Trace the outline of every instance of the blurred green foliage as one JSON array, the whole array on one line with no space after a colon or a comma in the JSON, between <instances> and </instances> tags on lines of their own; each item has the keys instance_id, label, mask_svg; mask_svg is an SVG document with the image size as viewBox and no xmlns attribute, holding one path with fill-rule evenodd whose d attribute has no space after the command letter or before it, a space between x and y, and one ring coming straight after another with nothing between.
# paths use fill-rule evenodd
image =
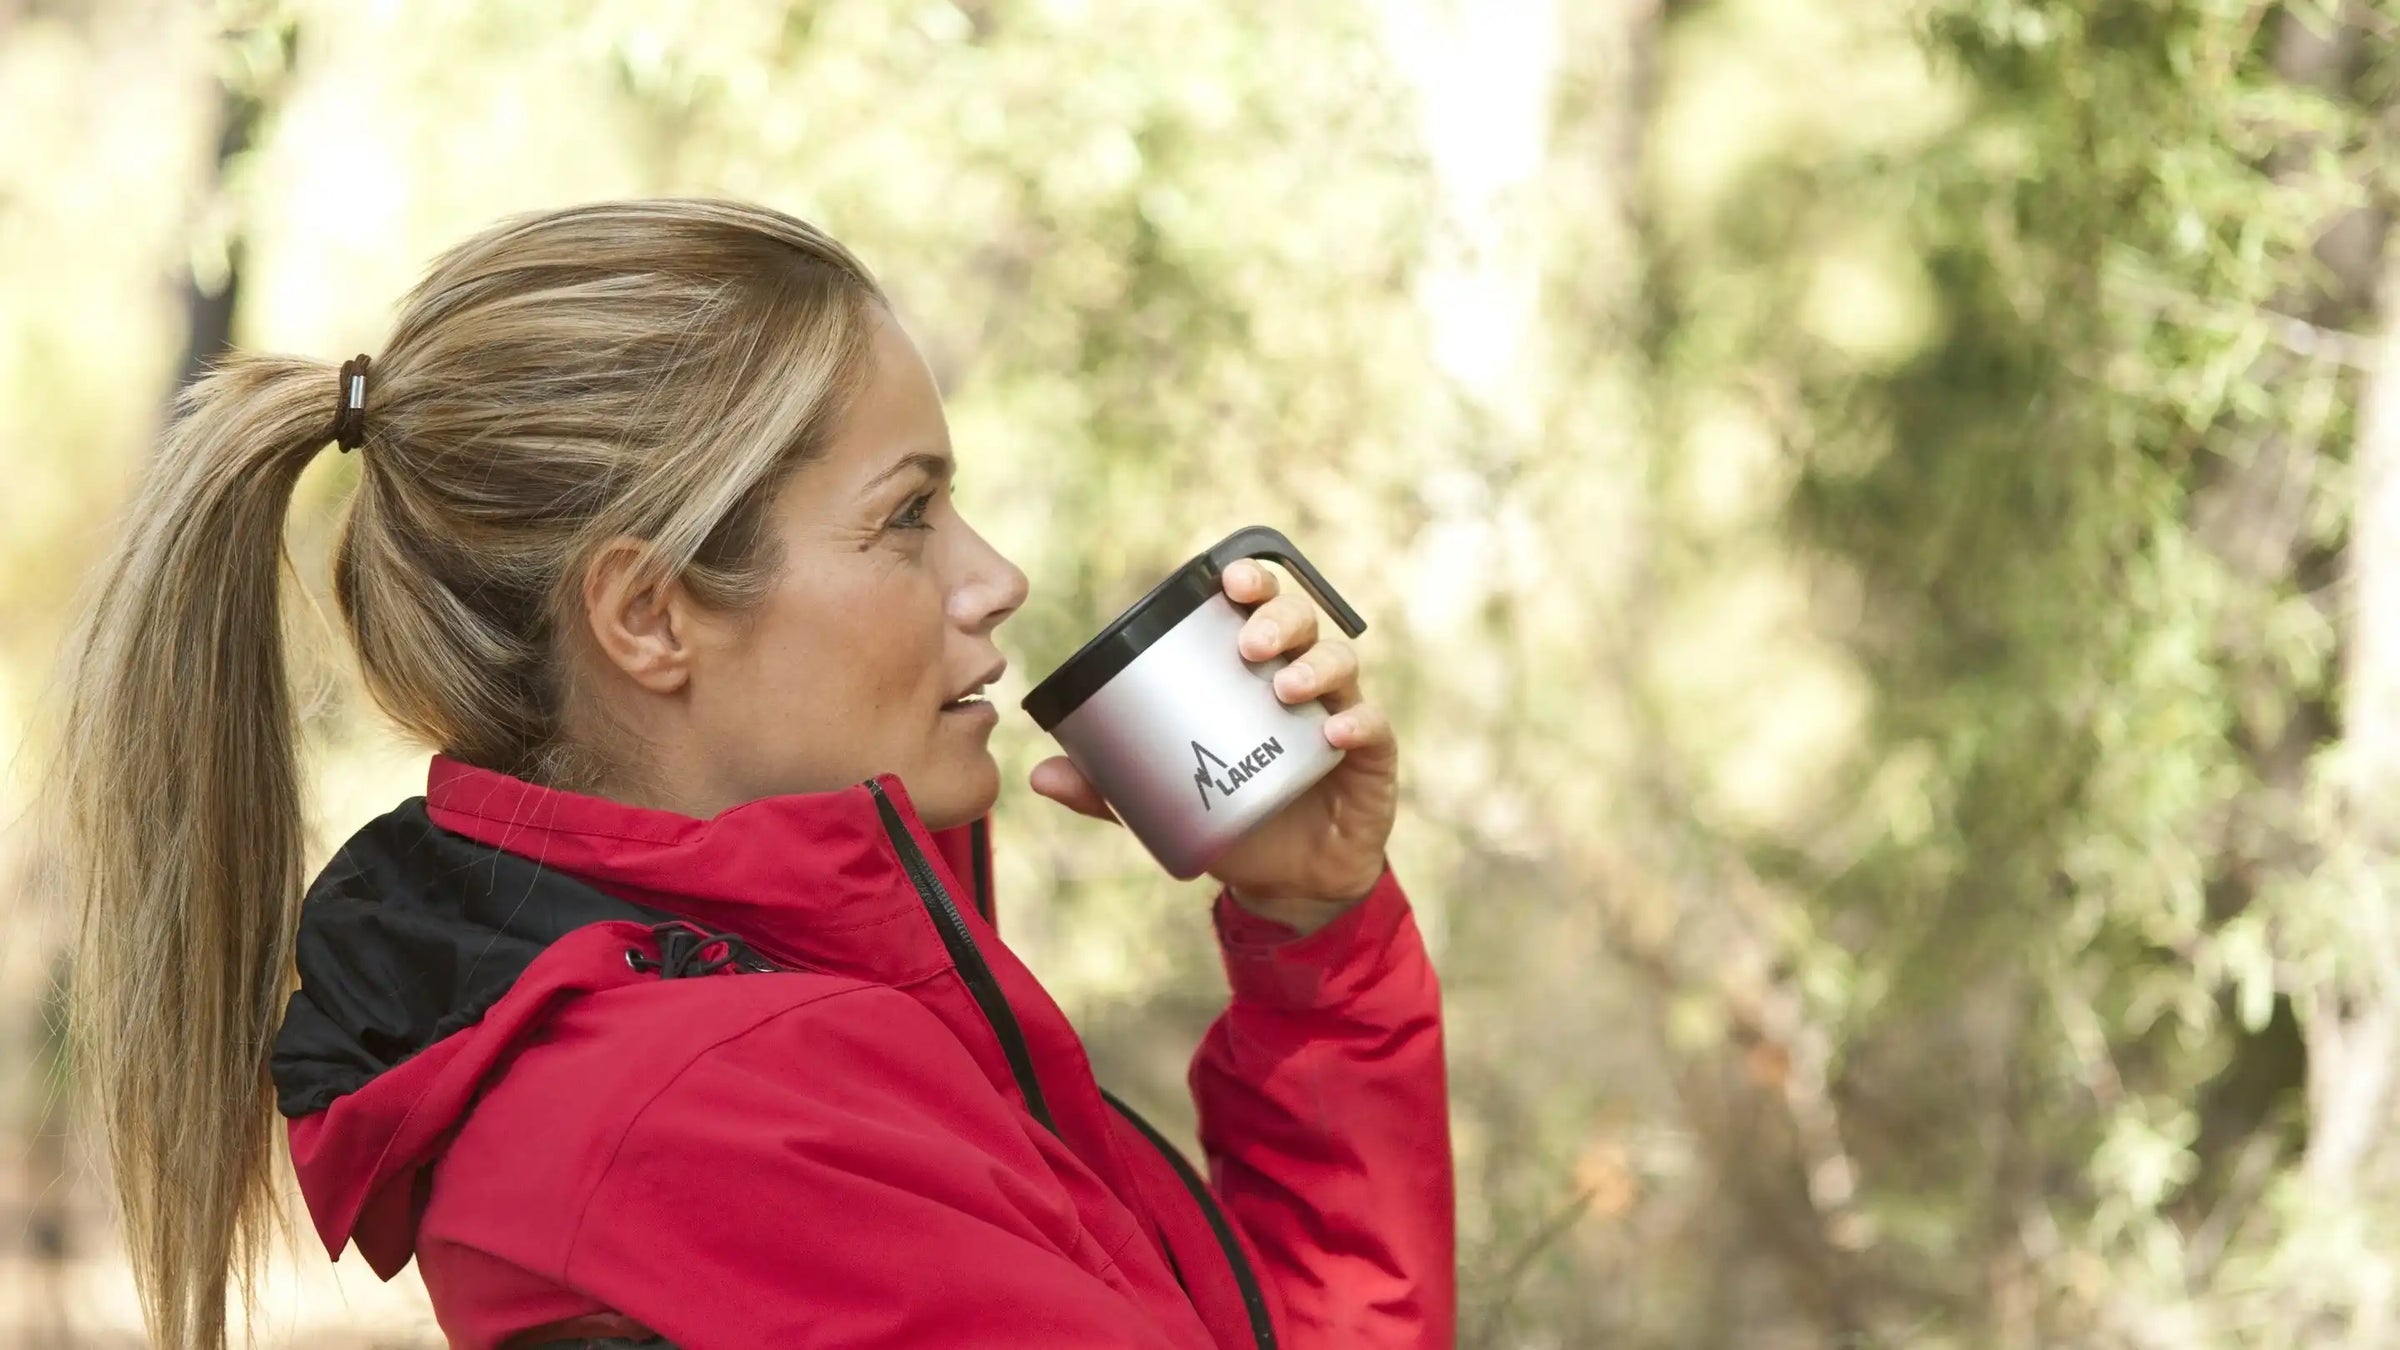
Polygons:
<instances>
[{"instance_id":1,"label":"blurred green foliage","mask_svg":"<svg viewBox=\"0 0 2400 1350\"><path fill-rule=\"evenodd\" d=\"M1002 641L1026 684L1176 561L1238 523L1290 530L1369 617L1368 685L1399 720L1410 782L1394 860L1410 882L1449 989L1468 1345L2384 1345L2400 1338L2400 939L2392 919L2391 719L2369 715L2392 642L2371 492L2400 434L2364 411L2392 393L2395 11L2367 0L1582 0L1492 4L729 1L92 3L0 5L0 123L45 131L0 142L0 716L38 750L55 647L184 356L223 317L237 342L331 357L374 348L395 298L436 250L501 213L603 195L693 191L755 198L825 223L880 272L948 391L965 508L1036 584ZM1118 834L1048 808L1020 786L1047 744L1010 722L999 833L1005 929L1079 1020L1104 1079L1188 1131L1180 1066L1220 995L1199 905ZM379 732L330 643L306 643L326 837L413 791L422 758ZM328 456L294 512L297 577L316 596L350 469ZM0 1025L33 1037L46 946L0 945ZM28 912L41 912L36 832L0 837ZM33 788L30 756L5 786L12 821Z\"/></svg>"}]
</instances>

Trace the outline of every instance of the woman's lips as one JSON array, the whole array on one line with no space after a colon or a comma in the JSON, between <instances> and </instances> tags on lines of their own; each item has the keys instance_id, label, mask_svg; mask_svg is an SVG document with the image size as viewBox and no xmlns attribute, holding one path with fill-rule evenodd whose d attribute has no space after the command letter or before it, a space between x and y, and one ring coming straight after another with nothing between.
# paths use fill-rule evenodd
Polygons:
<instances>
[{"instance_id":1,"label":"woman's lips","mask_svg":"<svg viewBox=\"0 0 2400 1350\"><path fill-rule=\"evenodd\" d=\"M996 723L998 715L996 707L982 697L975 697L944 705L941 710L944 715Z\"/></svg>"}]
</instances>

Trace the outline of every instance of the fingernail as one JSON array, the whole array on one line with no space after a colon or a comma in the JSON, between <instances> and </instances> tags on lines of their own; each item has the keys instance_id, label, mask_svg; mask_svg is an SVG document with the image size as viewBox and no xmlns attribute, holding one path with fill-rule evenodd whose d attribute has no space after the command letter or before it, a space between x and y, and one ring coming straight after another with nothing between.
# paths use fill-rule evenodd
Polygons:
<instances>
[{"instance_id":1,"label":"fingernail","mask_svg":"<svg viewBox=\"0 0 2400 1350\"><path fill-rule=\"evenodd\" d=\"M1272 651L1281 636L1279 630L1273 623L1262 623L1255 628L1254 646L1261 650Z\"/></svg>"},{"instance_id":2,"label":"fingernail","mask_svg":"<svg viewBox=\"0 0 2400 1350\"><path fill-rule=\"evenodd\" d=\"M1281 695L1297 695L1305 689L1304 667L1293 665L1285 667L1274 676L1274 686Z\"/></svg>"}]
</instances>

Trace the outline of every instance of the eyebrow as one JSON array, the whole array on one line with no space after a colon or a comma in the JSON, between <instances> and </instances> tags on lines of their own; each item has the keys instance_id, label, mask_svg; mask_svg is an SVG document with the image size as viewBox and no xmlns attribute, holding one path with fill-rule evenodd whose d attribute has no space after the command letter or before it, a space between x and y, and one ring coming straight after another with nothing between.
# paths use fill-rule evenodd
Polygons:
<instances>
[{"instance_id":1,"label":"eyebrow","mask_svg":"<svg viewBox=\"0 0 2400 1350\"><path fill-rule=\"evenodd\" d=\"M955 473L955 460L948 454L924 451L909 454L874 477L866 486L867 491L872 491L888 481L912 469L919 469L937 482L946 481Z\"/></svg>"}]
</instances>

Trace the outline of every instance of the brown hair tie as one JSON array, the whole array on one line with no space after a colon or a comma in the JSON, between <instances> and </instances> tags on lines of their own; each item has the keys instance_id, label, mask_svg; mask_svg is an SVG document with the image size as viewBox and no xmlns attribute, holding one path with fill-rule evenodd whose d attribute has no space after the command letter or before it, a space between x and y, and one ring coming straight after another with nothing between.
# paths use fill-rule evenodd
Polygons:
<instances>
[{"instance_id":1,"label":"brown hair tie","mask_svg":"<svg viewBox=\"0 0 2400 1350\"><path fill-rule=\"evenodd\" d=\"M365 444L365 398L370 359L366 354L361 354L342 365L337 393L337 408L332 435L339 448L345 453Z\"/></svg>"}]
</instances>

